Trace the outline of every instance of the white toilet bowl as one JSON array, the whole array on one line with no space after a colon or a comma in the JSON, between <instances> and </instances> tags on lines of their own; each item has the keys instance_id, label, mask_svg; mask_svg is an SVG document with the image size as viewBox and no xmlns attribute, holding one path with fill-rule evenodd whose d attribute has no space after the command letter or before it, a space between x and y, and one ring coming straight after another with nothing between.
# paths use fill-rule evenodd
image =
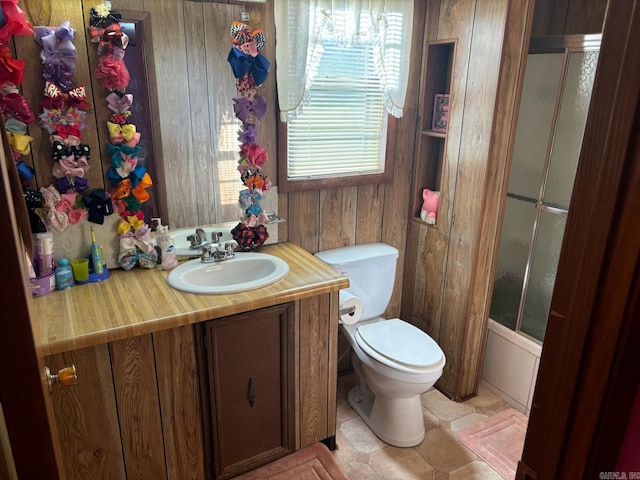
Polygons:
<instances>
[{"instance_id":1,"label":"white toilet bowl","mask_svg":"<svg viewBox=\"0 0 640 480\"><path fill-rule=\"evenodd\" d=\"M445 357L439 346L425 333L413 326L399 319L386 320L380 317L352 325L340 325L353 350L352 360L356 376L356 384L348 394L348 402L363 419L374 433L385 442L398 447L410 447L418 444L423 440L425 433L424 422L420 395L430 389L441 376L445 363Z\"/></svg>"}]
</instances>

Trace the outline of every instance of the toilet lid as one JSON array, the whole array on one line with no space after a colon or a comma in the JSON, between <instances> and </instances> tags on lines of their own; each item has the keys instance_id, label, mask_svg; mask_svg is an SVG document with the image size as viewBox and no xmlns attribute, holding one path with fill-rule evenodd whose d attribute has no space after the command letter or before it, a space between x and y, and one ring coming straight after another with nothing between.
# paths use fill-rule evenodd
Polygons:
<instances>
[{"instance_id":1,"label":"toilet lid","mask_svg":"<svg viewBox=\"0 0 640 480\"><path fill-rule=\"evenodd\" d=\"M382 363L389 364L389 361L384 361L385 357L392 362L405 365L419 369L430 367L440 363L443 357L443 352L434 340L424 332L409 323L396 318L360 326L356 333L356 338L360 346L368 353L375 352L374 358L380 361L382 356Z\"/></svg>"}]
</instances>

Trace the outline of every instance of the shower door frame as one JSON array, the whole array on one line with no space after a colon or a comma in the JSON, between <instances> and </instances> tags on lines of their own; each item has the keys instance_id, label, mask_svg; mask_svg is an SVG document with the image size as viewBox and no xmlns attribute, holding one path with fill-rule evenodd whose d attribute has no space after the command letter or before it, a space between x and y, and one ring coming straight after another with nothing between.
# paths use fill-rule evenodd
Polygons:
<instances>
[{"instance_id":1,"label":"shower door frame","mask_svg":"<svg viewBox=\"0 0 640 480\"><path fill-rule=\"evenodd\" d=\"M602 34L588 34L586 35L567 35L531 37L528 55L537 54L560 53L564 54L559 81L559 88L556 98L551 123L552 127L549 136L543 169L543 178L540 184L540 189L536 202L536 212L532 230L532 235L523 277L522 287L514 331L539 344L543 342L521 330L524 309L528 288L530 273L538 235L538 227L543 211L567 218L569 205L567 210L547 205L543 201L549 173L558 124L558 120L563 98L570 54L576 52L599 51L602 38ZM507 191L506 196L518 200L520 197ZM527 201L533 200L526 197Z\"/></svg>"}]
</instances>

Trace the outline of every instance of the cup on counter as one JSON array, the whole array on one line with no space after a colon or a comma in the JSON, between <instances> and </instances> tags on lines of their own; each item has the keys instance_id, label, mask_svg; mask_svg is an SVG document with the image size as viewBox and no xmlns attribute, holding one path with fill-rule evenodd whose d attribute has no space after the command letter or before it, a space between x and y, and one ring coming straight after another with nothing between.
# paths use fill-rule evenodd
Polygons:
<instances>
[{"instance_id":1,"label":"cup on counter","mask_svg":"<svg viewBox=\"0 0 640 480\"><path fill-rule=\"evenodd\" d=\"M87 258L79 258L71 261L72 268L74 277L76 282L80 282L88 280L89 276L89 262Z\"/></svg>"}]
</instances>

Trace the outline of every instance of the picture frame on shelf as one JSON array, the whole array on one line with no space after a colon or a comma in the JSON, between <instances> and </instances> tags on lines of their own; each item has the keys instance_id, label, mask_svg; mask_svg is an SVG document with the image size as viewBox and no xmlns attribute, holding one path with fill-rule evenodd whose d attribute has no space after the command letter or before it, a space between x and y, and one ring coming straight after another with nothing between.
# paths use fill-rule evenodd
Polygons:
<instances>
[{"instance_id":1,"label":"picture frame on shelf","mask_svg":"<svg viewBox=\"0 0 640 480\"><path fill-rule=\"evenodd\" d=\"M449 102L450 94L435 94L434 99L434 104L432 124L432 130L438 132L444 133L447 131L449 110Z\"/></svg>"}]
</instances>

